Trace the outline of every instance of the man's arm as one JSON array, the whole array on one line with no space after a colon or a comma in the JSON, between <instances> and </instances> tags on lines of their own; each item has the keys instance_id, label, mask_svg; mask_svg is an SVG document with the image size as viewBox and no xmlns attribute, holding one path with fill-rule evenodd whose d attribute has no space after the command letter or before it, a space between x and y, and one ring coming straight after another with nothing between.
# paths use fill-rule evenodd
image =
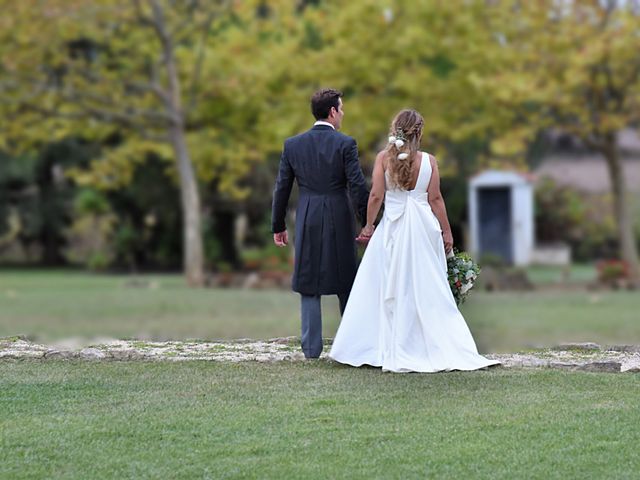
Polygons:
<instances>
[{"instance_id":1,"label":"man's arm","mask_svg":"<svg viewBox=\"0 0 640 480\"><path fill-rule=\"evenodd\" d=\"M363 226L366 224L367 208L369 193L366 186L366 182L359 162L357 144L355 140L350 138L347 145L345 155L345 173L347 178L350 195L357 214Z\"/></svg>"},{"instance_id":2,"label":"man's arm","mask_svg":"<svg viewBox=\"0 0 640 480\"><path fill-rule=\"evenodd\" d=\"M294 173L286 154L286 144L280 160L278 175L273 192L272 211L272 231L275 235L286 231L285 216L290 194L292 188L294 177Z\"/></svg>"}]
</instances>

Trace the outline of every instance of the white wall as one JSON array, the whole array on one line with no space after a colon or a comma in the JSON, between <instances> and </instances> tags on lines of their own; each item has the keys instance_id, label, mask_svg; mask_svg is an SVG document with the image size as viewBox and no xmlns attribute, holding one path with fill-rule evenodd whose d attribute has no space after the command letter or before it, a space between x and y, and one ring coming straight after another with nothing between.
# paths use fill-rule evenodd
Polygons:
<instances>
[{"instance_id":1,"label":"white wall","mask_svg":"<svg viewBox=\"0 0 640 480\"><path fill-rule=\"evenodd\" d=\"M511 207L512 247L514 264L518 266L528 265L531 261L534 244L534 214L533 185L531 181L522 175L512 172L491 170L482 173L472 178L469 183L468 199L469 205L470 241L469 249L472 255L477 258L479 254L479 220L478 189L489 187L509 187L511 194Z\"/></svg>"},{"instance_id":2,"label":"white wall","mask_svg":"<svg viewBox=\"0 0 640 480\"><path fill-rule=\"evenodd\" d=\"M534 219L533 188L530 183L525 183L512 186L512 217L514 264L520 266L528 265L531 261L532 253L534 246Z\"/></svg>"}]
</instances>

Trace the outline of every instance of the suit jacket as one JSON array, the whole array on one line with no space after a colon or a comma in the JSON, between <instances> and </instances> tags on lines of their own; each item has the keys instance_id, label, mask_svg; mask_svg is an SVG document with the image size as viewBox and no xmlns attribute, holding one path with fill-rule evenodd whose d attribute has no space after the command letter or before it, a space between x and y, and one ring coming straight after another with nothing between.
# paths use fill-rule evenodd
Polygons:
<instances>
[{"instance_id":1,"label":"suit jacket","mask_svg":"<svg viewBox=\"0 0 640 480\"><path fill-rule=\"evenodd\" d=\"M311 130L286 140L281 158L273 195L272 214L272 231L276 233L286 230L285 220L286 210L294 178L299 186L299 201L296 214L295 241L295 259L292 286L294 291L308 295L321 295L347 293L351 290L357 267L354 214L354 204L362 222L366 223L368 192L359 162L356 140L325 125L316 125Z\"/></svg>"}]
</instances>

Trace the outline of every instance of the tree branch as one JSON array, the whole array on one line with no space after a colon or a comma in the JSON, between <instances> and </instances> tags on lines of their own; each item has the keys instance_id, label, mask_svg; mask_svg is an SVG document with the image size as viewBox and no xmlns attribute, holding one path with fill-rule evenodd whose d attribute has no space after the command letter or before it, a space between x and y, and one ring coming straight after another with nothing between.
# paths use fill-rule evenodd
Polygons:
<instances>
[{"instance_id":1,"label":"tree branch","mask_svg":"<svg viewBox=\"0 0 640 480\"><path fill-rule=\"evenodd\" d=\"M61 112L57 109L45 108L39 105L30 103L23 103L21 106L25 109L42 115L46 117L81 121L91 118L105 123L114 124L134 131L139 134L142 138L153 141L167 143L171 140L165 135L160 135L149 131L149 126L142 123L134 116L126 113L110 111L90 106L82 105L76 105L81 110L76 112Z\"/></svg>"},{"instance_id":2,"label":"tree branch","mask_svg":"<svg viewBox=\"0 0 640 480\"><path fill-rule=\"evenodd\" d=\"M164 15L164 11L157 0L149 0L152 9L153 15L152 19L150 19L151 25L150 25L155 31L157 36L162 44L165 62L169 61L169 55L172 55L173 51L173 44L171 40L171 37L166 27L166 23Z\"/></svg>"},{"instance_id":3,"label":"tree branch","mask_svg":"<svg viewBox=\"0 0 640 480\"><path fill-rule=\"evenodd\" d=\"M147 83L143 82L129 81L124 81L124 87L132 92L149 92L154 94L161 102L166 103L168 97L166 92L165 92L157 81L152 79L153 80Z\"/></svg>"},{"instance_id":4,"label":"tree branch","mask_svg":"<svg viewBox=\"0 0 640 480\"><path fill-rule=\"evenodd\" d=\"M111 111L113 104L109 99L93 93L73 90L59 92L60 98L71 103L84 108L97 108L103 111ZM137 117L148 121L159 126L165 127L180 120L165 111L148 109L143 109L132 107L124 107L122 114L132 118ZM119 114L117 111L112 113Z\"/></svg>"},{"instance_id":5,"label":"tree branch","mask_svg":"<svg viewBox=\"0 0 640 480\"><path fill-rule=\"evenodd\" d=\"M153 27L161 43L163 55L163 62L165 66L168 80L168 97L166 106L171 115L174 119L174 126L184 126L184 114L181 103L181 91L179 78L174 53L174 45L166 26L166 22L163 9L157 0L149 0L153 13Z\"/></svg>"},{"instance_id":6,"label":"tree branch","mask_svg":"<svg viewBox=\"0 0 640 480\"><path fill-rule=\"evenodd\" d=\"M215 16L216 15L211 11L203 25L201 40L198 48L198 52L194 68L191 85L190 86L189 93L188 110L194 109L196 105L196 92L199 85L202 73L202 69L204 62L206 41L211 29L211 25Z\"/></svg>"},{"instance_id":7,"label":"tree branch","mask_svg":"<svg viewBox=\"0 0 640 480\"><path fill-rule=\"evenodd\" d=\"M148 82L132 80L125 78L118 78L117 83L121 83L126 89L133 93L151 93L160 101L165 105L168 99L168 94L161 86L157 69L153 64L148 72L150 79ZM94 85L98 83L105 84L105 79L96 71L89 67L81 68L68 67L68 74L75 74L88 81ZM112 84L116 80L107 80Z\"/></svg>"}]
</instances>

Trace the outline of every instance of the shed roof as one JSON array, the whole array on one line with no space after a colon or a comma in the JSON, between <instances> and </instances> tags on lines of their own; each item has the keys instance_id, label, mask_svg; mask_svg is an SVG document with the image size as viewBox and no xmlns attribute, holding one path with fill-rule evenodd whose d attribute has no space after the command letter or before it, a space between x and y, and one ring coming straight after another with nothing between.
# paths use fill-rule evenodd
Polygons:
<instances>
[{"instance_id":1,"label":"shed roof","mask_svg":"<svg viewBox=\"0 0 640 480\"><path fill-rule=\"evenodd\" d=\"M611 184L606 162L600 155L592 154L586 154L576 157L569 157L557 155L548 157L535 171L537 179L551 178L556 184L573 188L586 193L605 193L611 191ZM627 189L631 192L640 192L640 158L628 158L623 161L624 177Z\"/></svg>"},{"instance_id":2,"label":"shed roof","mask_svg":"<svg viewBox=\"0 0 640 480\"><path fill-rule=\"evenodd\" d=\"M516 185L529 185L533 183L533 175L513 171L503 170L487 170L478 174L471 178L470 183L471 187L507 186Z\"/></svg>"}]
</instances>

